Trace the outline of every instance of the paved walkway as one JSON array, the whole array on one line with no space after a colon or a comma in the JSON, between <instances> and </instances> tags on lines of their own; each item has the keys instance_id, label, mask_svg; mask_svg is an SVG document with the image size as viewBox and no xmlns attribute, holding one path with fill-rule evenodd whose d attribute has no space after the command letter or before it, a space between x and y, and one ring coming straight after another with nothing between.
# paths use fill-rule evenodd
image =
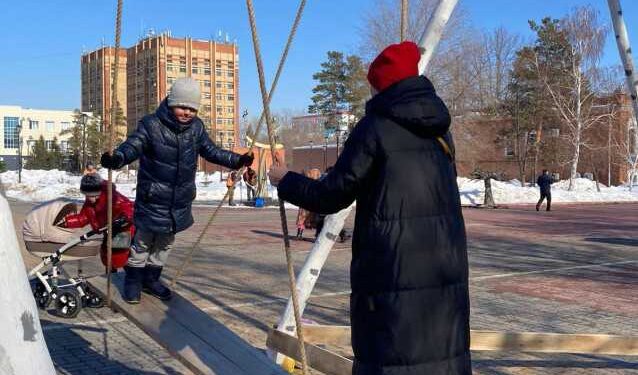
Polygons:
<instances>
[{"instance_id":1,"label":"paved walkway","mask_svg":"<svg viewBox=\"0 0 638 375\"><path fill-rule=\"evenodd\" d=\"M468 209L464 210L468 232L471 277L472 329L638 335L635 319L638 314L638 243L635 234L638 230L638 204L604 205L557 205L553 212L535 212L532 207L520 206L502 210ZM267 327L276 322L283 309L289 293L277 209L224 209L207 234L190 267L178 284L179 292L256 346L263 349ZM185 369L148 337L119 315L105 309L84 311L73 321L62 320L45 313L41 315L52 356L61 374L82 374L90 368L95 368L105 374L129 373L158 374L187 373ZM597 356L473 352L474 366L476 374L638 374L638 358L603 357ZM345 244L332 251L314 291L305 317L322 324L348 324L348 270L350 258L349 244ZM195 226L178 236L175 250L169 259L168 276L172 275L200 232L211 211L212 207L195 207ZM312 243L293 241L295 268L300 269ZM20 223L30 205L13 202L15 222ZM37 260L25 254L25 262L29 264ZM289 223L294 221L295 212L289 211Z\"/></svg>"}]
</instances>

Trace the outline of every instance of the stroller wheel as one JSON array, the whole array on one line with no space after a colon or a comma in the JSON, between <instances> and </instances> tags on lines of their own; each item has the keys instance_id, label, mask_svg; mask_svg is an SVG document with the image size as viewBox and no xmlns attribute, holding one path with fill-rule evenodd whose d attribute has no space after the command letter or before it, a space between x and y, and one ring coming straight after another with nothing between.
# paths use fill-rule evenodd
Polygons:
<instances>
[{"instance_id":1,"label":"stroller wheel","mask_svg":"<svg viewBox=\"0 0 638 375\"><path fill-rule=\"evenodd\" d=\"M39 279L35 279L31 281L31 286L35 301L37 306L41 309L46 309L49 305L51 301L51 296L49 292L48 292L46 288Z\"/></svg>"},{"instance_id":2,"label":"stroller wheel","mask_svg":"<svg viewBox=\"0 0 638 375\"><path fill-rule=\"evenodd\" d=\"M85 295L83 301L84 307L95 308L100 308L104 306L104 301L102 297L91 287L87 285L84 289Z\"/></svg>"},{"instance_id":3,"label":"stroller wheel","mask_svg":"<svg viewBox=\"0 0 638 375\"><path fill-rule=\"evenodd\" d=\"M77 316L82 307L81 299L78 293L74 290L66 290L59 293L55 302L55 306L56 312L60 317L67 318L73 318Z\"/></svg>"}]
</instances>

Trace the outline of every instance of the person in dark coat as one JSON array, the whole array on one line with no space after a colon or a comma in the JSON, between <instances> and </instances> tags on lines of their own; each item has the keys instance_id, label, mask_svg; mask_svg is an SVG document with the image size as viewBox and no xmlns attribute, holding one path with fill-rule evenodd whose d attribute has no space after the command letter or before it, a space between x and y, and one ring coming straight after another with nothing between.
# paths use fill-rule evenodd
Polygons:
<instances>
[{"instance_id":1,"label":"person in dark coat","mask_svg":"<svg viewBox=\"0 0 638 375\"><path fill-rule=\"evenodd\" d=\"M158 281L175 238L175 234L188 228L194 223L191 211L192 202L196 196L195 178L198 159L200 155L210 162L233 169L252 164L254 158L251 152L241 155L218 148L210 139L200 118L196 115L201 100L199 83L191 78L181 78L174 83L167 98L161 102L155 113L142 117L136 129L114 152L102 154L101 166L111 169L118 169L140 158L140 163L137 181L134 218L136 229L130 256L125 271L124 299L130 303L139 303L142 290L161 299L170 299L171 291Z\"/></svg>"},{"instance_id":2,"label":"person in dark coat","mask_svg":"<svg viewBox=\"0 0 638 375\"><path fill-rule=\"evenodd\" d=\"M257 173L249 165L243 175L243 179L247 187L247 200L250 202L255 199L255 195L257 184Z\"/></svg>"},{"instance_id":3,"label":"person in dark coat","mask_svg":"<svg viewBox=\"0 0 638 375\"><path fill-rule=\"evenodd\" d=\"M318 182L280 167L271 168L270 181L278 186L279 198L318 213L331 214L347 207L356 199L356 215L352 246L350 310L354 358L353 375L401 375L471 374L467 244L453 157L453 142L448 132L451 120L446 106L436 94L432 84L426 77L418 75L419 50L413 42L404 42L386 48L369 67L368 79L376 94L366 103L366 113L352 131L332 171Z\"/></svg>"},{"instance_id":4,"label":"person in dark coat","mask_svg":"<svg viewBox=\"0 0 638 375\"><path fill-rule=\"evenodd\" d=\"M551 184L553 183L553 179L549 174L548 170L544 169L542 173L537 179L537 184L540 190L540 198L536 205L536 211L539 211L542 204L543 200L547 199L547 203L546 208L547 211L551 211Z\"/></svg>"}]
</instances>

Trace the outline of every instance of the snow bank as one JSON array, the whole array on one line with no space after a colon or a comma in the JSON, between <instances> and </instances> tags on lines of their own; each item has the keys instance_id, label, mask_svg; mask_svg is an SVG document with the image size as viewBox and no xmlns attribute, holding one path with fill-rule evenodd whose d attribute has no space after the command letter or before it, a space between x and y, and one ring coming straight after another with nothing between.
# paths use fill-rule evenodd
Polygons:
<instances>
[{"instance_id":1,"label":"snow bank","mask_svg":"<svg viewBox=\"0 0 638 375\"><path fill-rule=\"evenodd\" d=\"M23 170L22 175L22 183L18 183L18 176L16 171L9 171L0 174L0 180L8 197L23 201L38 202L63 197L78 199L84 199L79 190L81 176L75 176L63 171ZM626 187L608 187L600 184L601 192L597 191L595 182L584 178L574 179L574 190L568 192L569 180L560 181L552 185L552 202L599 202L622 201L638 201L638 187L632 192ZM492 188L496 204L535 203L539 196L538 187L521 187L518 179L505 182L492 180ZM208 175L199 171L196 176L197 192L196 203L221 200L226 192L225 180L221 182L219 172ZM484 184L482 180L476 180L460 177L458 181L462 204L482 204L484 193ZM128 171L113 171L113 179L117 185L118 191L130 198L135 198L136 170ZM240 202L240 196L246 199L246 186L241 182L235 190L235 201ZM269 186L270 197L277 197L275 187ZM108 173L105 169L98 172L106 179Z\"/></svg>"},{"instance_id":2,"label":"snow bank","mask_svg":"<svg viewBox=\"0 0 638 375\"><path fill-rule=\"evenodd\" d=\"M583 178L574 179L574 187L573 191L568 191L569 180L563 180L552 184L552 202L607 202L630 201L638 201L638 187L631 191L626 187L622 186L618 187L614 186L608 187L599 183L601 192L597 191L596 182ZM535 186L529 186L521 187L519 180L499 181L492 180L491 184L495 202L499 204L532 203L536 203L539 197L539 189ZM484 181L465 178L458 178L458 182L462 204L482 204L484 197Z\"/></svg>"},{"instance_id":3,"label":"snow bank","mask_svg":"<svg viewBox=\"0 0 638 375\"><path fill-rule=\"evenodd\" d=\"M54 170L22 170L22 182L18 184L18 173L14 171L0 173L0 181L3 185L7 197L23 201L34 202L46 201L60 197L66 197L74 199L84 199L79 189L81 176L72 175L64 171ZM198 172L196 177L197 191L196 201L202 202L222 199L227 192L225 181L220 181L219 172L208 175L202 172ZM117 190L131 199L135 199L136 175L136 170L127 171L113 171L113 180L117 185ZM235 200L240 202L240 194L245 200L247 195L246 187L242 181L235 190ZM276 189L269 185L270 197L276 197ZM107 170L102 169L98 172L103 178L107 179Z\"/></svg>"}]
</instances>

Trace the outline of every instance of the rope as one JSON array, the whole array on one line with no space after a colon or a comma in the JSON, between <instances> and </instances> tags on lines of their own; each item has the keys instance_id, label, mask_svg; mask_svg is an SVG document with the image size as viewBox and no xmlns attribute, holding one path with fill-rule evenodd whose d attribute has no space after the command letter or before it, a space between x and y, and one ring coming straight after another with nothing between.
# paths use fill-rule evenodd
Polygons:
<instances>
[{"instance_id":1,"label":"rope","mask_svg":"<svg viewBox=\"0 0 638 375\"><path fill-rule=\"evenodd\" d=\"M278 199L284 244L284 250L286 258L292 301L296 324L298 347L301 355L303 375L307 374L308 368L300 316L299 307L295 282L295 276L293 267L288 233L286 213L283 200ZM247 0L247 4L251 29L255 57L258 70L260 88L265 115L273 162L279 162L276 158L276 142L274 136L272 120L269 107L269 97L266 89L263 65L260 50L253 5L252 0Z\"/></svg>"},{"instance_id":2,"label":"rope","mask_svg":"<svg viewBox=\"0 0 638 375\"><path fill-rule=\"evenodd\" d=\"M402 41L406 40L408 32L408 0L401 0L401 14L400 35L400 40Z\"/></svg>"},{"instance_id":3,"label":"rope","mask_svg":"<svg viewBox=\"0 0 638 375\"><path fill-rule=\"evenodd\" d=\"M268 96L268 104L274 93L286 60L290 48L298 27L307 0L301 0L296 15L294 22L289 34L287 42L279 62L278 68ZM171 282L171 287L174 288L177 282L182 275L186 267L191 263L193 254L200 244L204 235L212 224L218 213L229 195L228 190L215 209L189 252L177 271ZM265 111L262 110L254 136L250 143L249 149L251 152L257 140L257 135L260 131L263 123ZM237 174L242 176L246 168L243 166Z\"/></svg>"},{"instance_id":4,"label":"rope","mask_svg":"<svg viewBox=\"0 0 638 375\"><path fill-rule=\"evenodd\" d=\"M117 95L118 72L120 39L121 35L121 21L123 0L117 0L117 6L115 40L115 55L114 59L112 93L111 112L111 120L109 126L108 153L113 149L118 108ZM112 170L108 169L107 204L107 271L107 284L106 303L108 307L111 307L111 281L112 259L112 220L113 216L112 207L113 194L112 183Z\"/></svg>"}]
</instances>

